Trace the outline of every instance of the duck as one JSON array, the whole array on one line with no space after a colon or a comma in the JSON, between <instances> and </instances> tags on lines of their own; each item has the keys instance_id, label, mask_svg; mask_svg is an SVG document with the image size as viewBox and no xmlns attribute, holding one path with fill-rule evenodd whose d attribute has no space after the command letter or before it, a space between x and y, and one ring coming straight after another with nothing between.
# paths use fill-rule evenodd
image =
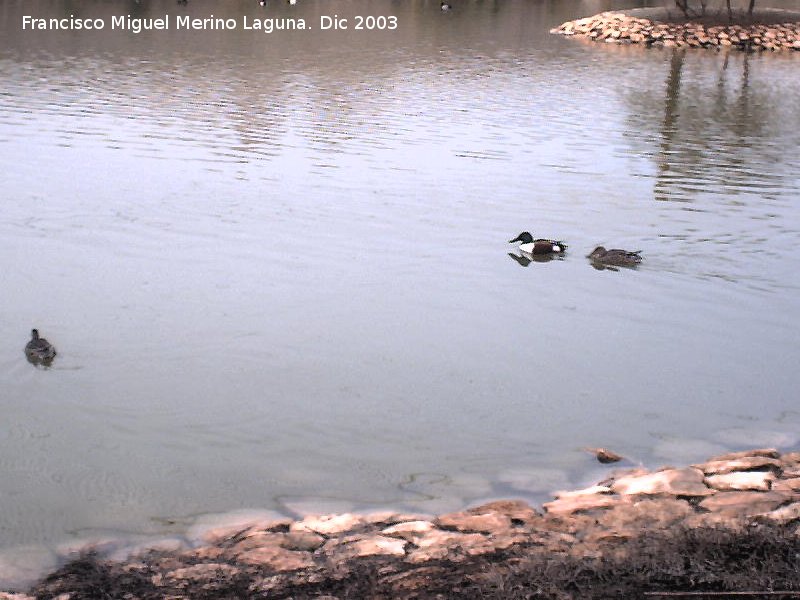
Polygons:
<instances>
[{"instance_id":1,"label":"duck","mask_svg":"<svg viewBox=\"0 0 800 600\"><path fill-rule=\"evenodd\" d=\"M633 267L642 262L641 250L633 251L628 251L621 249L607 249L602 246L598 246L586 257L593 261L604 265Z\"/></svg>"},{"instance_id":2,"label":"duck","mask_svg":"<svg viewBox=\"0 0 800 600\"><path fill-rule=\"evenodd\" d=\"M32 329L31 334L31 339L25 347L25 352L29 359L35 362L40 362L51 361L56 355L56 350L53 345L44 338L40 337L37 329Z\"/></svg>"},{"instance_id":3,"label":"duck","mask_svg":"<svg viewBox=\"0 0 800 600\"><path fill-rule=\"evenodd\" d=\"M181 5L185 5L184 6L188 4L188 0L177 0L177 4Z\"/></svg>"},{"instance_id":4,"label":"duck","mask_svg":"<svg viewBox=\"0 0 800 600\"><path fill-rule=\"evenodd\" d=\"M440 6L441 11L448 11L452 9L452 5L444 0L442 0Z\"/></svg>"},{"instance_id":5,"label":"duck","mask_svg":"<svg viewBox=\"0 0 800 600\"><path fill-rule=\"evenodd\" d=\"M520 233L516 238L509 240L509 243L521 242L519 249L523 252L532 255L537 255L560 254L564 253L567 247L562 241L547 239L535 239L528 231Z\"/></svg>"},{"instance_id":6,"label":"duck","mask_svg":"<svg viewBox=\"0 0 800 600\"><path fill-rule=\"evenodd\" d=\"M297 1L298 0L287 0L289 5L296 5Z\"/></svg>"},{"instance_id":7,"label":"duck","mask_svg":"<svg viewBox=\"0 0 800 600\"><path fill-rule=\"evenodd\" d=\"M266 6L267 3L266 0L259 0L259 5L263 7Z\"/></svg>"}]
</instances>

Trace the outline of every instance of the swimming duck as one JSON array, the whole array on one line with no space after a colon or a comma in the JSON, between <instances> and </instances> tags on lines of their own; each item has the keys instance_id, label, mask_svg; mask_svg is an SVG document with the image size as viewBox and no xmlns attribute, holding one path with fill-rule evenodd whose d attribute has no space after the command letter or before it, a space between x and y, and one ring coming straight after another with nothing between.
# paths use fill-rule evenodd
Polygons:
<instances>
[{"instance_id":1,"label":"swimming duck","mask_svg":"<svg viewBox=\"0 0 800 600\"><path fill-rule=\"evenodd\" d=\"M296 5L297 1L298 0L287 0L289 5Z\"/></svg>"},{"instance_id":2,"label":"swimming duck","mask_svg":"<svg viewBox=\"0 0 800 600\"><path fill-rule=\"evenodd\" d=\"M606 249L602 246L598 246L586 257L595 262L605 265L618 266L625 266L632 267L637 265L642 262L643 258L640 254L641 250L632 252L621 249Z\"/></svg>"},{"instance_id":3,"label":"swimming duck","mask_svg":"<svg viewBox=\"0 0 800 600\"><path fill-rule=\"evenodd\" d=\"M440 5L440 9L443 11L448 11L452 9L452 5L447 2L444 0L442 0Z\"/></svg>"},{"instance_id":4,"label":"swimming duck","mask_svg":"<svg viewBox=\"0 0 800 600\"><path fill-rule=\"evenodd\" d=\"M42 362L51 361L56 355L56 349L45 338L41 338L37 329L32 329L31 334L31 339L27 344L25 348L25 352L30 361L37 362Z\"/></svg>"},{"instance_id":5,"label":"swimming duck","mask_svg":"<svg viewBox=\"0 0 800 600\"><path fill-rule=\"evenodd\" d=\"M509 243L521 242L519 249L523 252L533 255L558 254L564 253L566 249L566 245L561 241L546 239L534 239L532 235L528 232L522 232L515 238L509 241Z\"/></svg>"}]
</instances>

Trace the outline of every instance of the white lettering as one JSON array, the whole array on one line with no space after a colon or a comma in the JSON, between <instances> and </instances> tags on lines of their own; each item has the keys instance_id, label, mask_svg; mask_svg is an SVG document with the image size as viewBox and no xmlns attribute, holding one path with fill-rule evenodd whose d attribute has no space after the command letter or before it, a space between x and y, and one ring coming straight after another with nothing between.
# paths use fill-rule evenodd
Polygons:
<instances>
[{"instance_id":1,"label":"white lettering","mask_svg":"<svg viewBox=\"0 0 800 600\"><path fill-rule=\"evenodd\" d=\"M229 30L233 30L237 28L236 20L232 18L226 19L216 18L212 15L204 19L196 18L192 19L187 16L178 16L177 19L176 29L211 30L225 29Z\"/></svg>"},{"instance_id":2,"label":"white lettering","mask_svg":"<svg viewBox=\"0 0 800 600\"><path fill-rule=\"evenodd\" d=\"M22 22L22 29L53 30L102 30L105 26L105 22L102 18L91 19L75 18L73 14L68 18L52 18L48 19L31 17L30 15L24 15Z\"/></svg>"}]
</instances>

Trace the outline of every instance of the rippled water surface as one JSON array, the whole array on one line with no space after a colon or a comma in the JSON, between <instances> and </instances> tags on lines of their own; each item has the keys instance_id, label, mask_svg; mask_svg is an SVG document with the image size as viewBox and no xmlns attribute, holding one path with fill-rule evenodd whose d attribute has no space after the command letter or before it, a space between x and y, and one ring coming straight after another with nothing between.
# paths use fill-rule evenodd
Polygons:
<instances>
[{"instance_id":1,"label":"rippled water surface","mask_svg":"<svg viewBox=\"0 0 800 600\"><path fill-rule=\"evenodd\" d=\"M2 266L0 329L0 547L28 547L119 532L162 534L182 530L200 514L258 507L288 512L396 507L437 512L501 494L540 499L554 489L582 484L599 474L583 446L606 446L648 465L699 459L718 450L757 445L797 446L800 441L798 346L800 335L800 53L731 55L594 44L548 35L549 27L620 4L458 1L452 14L440 14L437 1L299 0L298 5L192 0L185 9L170 1L60 2L0 0L0 259ZM21 15L76 16L301 16L315 27L320 14L394 14L400 23L396 32L310 31L22 32ZM565 259L525 264L506 241L525 229L569 244ZM595 270L584 257L597 244L642 250L646 260L638 270ZM22 350L34 326L60 351L50 369L32 367Z\"/></svg>"}]
</instances>

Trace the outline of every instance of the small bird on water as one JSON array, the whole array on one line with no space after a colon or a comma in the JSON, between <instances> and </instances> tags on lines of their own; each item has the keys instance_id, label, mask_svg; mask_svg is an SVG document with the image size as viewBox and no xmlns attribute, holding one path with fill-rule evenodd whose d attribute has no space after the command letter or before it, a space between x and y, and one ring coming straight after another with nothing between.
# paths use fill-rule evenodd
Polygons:
<instances>
[{"instance_id":1,"label":"small bird on water","mask_svg":"<svg viewBox=\"0 0 800 600\"><path fill-rule=\"evenodd\" d=\"M515 238L509 241L509 243L522 242L518 247L520 251L533 255L560 254L565 252L567 246L561 241L540 238L535 240L530 233L526 231L521 233Z\"/></svg>"},{"instance_id":2,"label":"small bird on water","mask_svg":"<svg viewBox=\"0 0 800 600\"><path fill-rule=\"evenodd\" d=\"M442 0L440 5L440 9L443 11L448 11L452 9L452 5L447 2L445 1L447 0Z\"/></svg>"},{"instance_id":3,"label":"small bird on water","mask_svg":"<svg viewBox=\"0 0 800 600\"><path fill-rule=\"evenodd\" d=\"M602 246L598 246L586 257L594 262L606 265L617 266L623 266L632 267L637 265L642 262L641 250L633 251L628 251L621 249L607 249Z\"/></svg>"},{"instance_id":4,"label":"small bird on water","mask_svg":"<svg viewBox=\"0 0 800 600\"><path fill-rule=\"evenodd\" d=\"M34 363L50 363L56 355L56 350L53 345L44 338L40 337L37 329L32 329L31 334L31 339L25 347L25 353L29 360Z\"/></svg>"}]
</instances>

